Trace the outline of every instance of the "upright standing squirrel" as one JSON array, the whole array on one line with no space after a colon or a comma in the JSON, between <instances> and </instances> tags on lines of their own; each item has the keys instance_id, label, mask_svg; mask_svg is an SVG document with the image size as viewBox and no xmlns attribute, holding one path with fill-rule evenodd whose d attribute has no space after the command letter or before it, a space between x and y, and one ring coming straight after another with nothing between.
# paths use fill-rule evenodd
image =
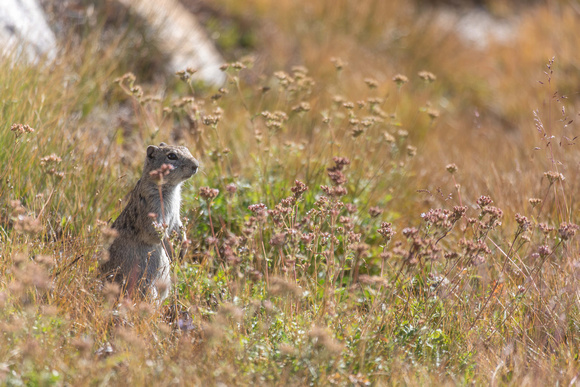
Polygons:
<instances>
[{"instance_id":1,"label":"upright standing squirrel","mask_svg":"<svg viewBox=\"0 0 580 387\"><path fill-rule=\"evenodd\" d=\"M183 182L191 177L197 172L199 164L186 147L169 145L162 143L158 146L149 146L142 176L130 194L130 198L125 208L111 227L119 233L109 249L109 260L100 266L100 270L108 279L117 282L131 295L136 289L143 294L150 292L151 296L161 302L169 295L171 283L170 272L170 261L168 252L172 250L168 240L173 231L179 232L182 225L180 218L181 188Z\"/></svg>"}]
</instances>

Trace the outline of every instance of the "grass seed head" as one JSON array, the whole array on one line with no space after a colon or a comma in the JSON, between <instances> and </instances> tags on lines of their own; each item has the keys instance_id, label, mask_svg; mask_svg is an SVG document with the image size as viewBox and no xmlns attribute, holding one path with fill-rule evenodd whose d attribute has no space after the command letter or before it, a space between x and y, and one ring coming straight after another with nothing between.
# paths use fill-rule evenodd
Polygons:
<instances>
[{"instance_id":1,"label":"grass seed head","mask_svg":"<svg viewBox=\"0 0 580 387\"><path fill-rule=\"evenodd\" d=\"M323 349L329 352L330 354L335 355L339 354L343 349L343 345L339 342L333 338L330 332L327 328L315 326L308 332L308 336L312 339L317 348Z\"/></svg>"}]
</instances>

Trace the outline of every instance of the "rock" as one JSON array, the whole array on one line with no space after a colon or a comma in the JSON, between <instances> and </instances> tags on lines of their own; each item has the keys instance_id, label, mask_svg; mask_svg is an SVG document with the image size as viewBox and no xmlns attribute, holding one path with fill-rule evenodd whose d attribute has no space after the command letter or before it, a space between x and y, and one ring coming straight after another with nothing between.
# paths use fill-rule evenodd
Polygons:
<instances>
[{"instance_id":1,"label":"rock","mask_svg":"<svg viewBox=\"0 0 580 387\"><path fill-rule=\"evenodd\" d=\"M460 39L465 44L479 49L483 49L487 47L491 41L502 43L510 42L516 35L519 22L517 16L513 16L504 18L499 18L493 15L483 7L472 7L466 6L459 8L443 6L435 8L435 11L431 10L430 17L435 19L440 27L455 32Z\"/></svg>"},{"instance_id":2,"label":"rock","mask_svg":"<svg viewBox=\"0 0 580 387\"><path fill-rule=\"evenodd\" d=\"M219 68L224 61L202 28L191 13L176 0L153 1L149 0L117 0L147 22L153 28L157 31L160 50L171 58L168 68L173 73L190 67L198 71L193 76L213 85L220 86L226 82L226 76Z\"/></svg>"},{"instance_id":3,"label":"rock","mask_svg":"<svg viewBox=\"0 0 580 387\"><path fill-rule=\"evenodd\" d=\"M225 75L219 68L224 61L203 29L197 22L194 15L185 8L176 0L153 1L149 0L115 0L145 21L148 26L156 32L160 52L172 59L166 66L168 71L173 73L190 68L198 70L194 77L212 85L221 86L227 81ZM57 57L57 41L46 20L42 9L37 0L0 0L0 55L15 54L18 59L24 57L31 62L35 62L44 57L51 60Z\"/></svg>"},{"instance_id":4,"label":"rock","mask_svg":"<svg viewBox=\"0 0 580 387\"><path fill-rule=\"evenodd\" d=\"M17 58L24 57L31 62L35 62L42 57L53 59L56 57L57 49L56 38L46 22L43 12L36 0L0 0L0 54L5 55L15 54Z\"/></svg>"}]
</instances>

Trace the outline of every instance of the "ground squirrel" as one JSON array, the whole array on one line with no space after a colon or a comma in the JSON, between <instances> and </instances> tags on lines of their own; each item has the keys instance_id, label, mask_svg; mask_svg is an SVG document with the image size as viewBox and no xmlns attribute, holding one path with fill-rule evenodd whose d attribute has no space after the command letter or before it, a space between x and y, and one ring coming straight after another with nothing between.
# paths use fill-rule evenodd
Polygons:
<instances>
[{"instance_id":1,"label":"ground squirrel","mask_svg":"<svg viewBox=\"0 0 580 387\"><path fill-rule=\"evenodd\" d=\"M127 205L111 227L119 233L109 249L109 260L100 266L100 270L107 278L121 284L127 293L132 294L137 290L142 294L149 294L160 302L167 297L171 286L169 253L172 249L167 240L174 231L179 233L182 226L180 218L181 188L183 182L191 177L198 171L199 163L185 146L170 146L162 142L159 146L149 146L142 176L131 193Z\"/></svg>"}]
</instances>

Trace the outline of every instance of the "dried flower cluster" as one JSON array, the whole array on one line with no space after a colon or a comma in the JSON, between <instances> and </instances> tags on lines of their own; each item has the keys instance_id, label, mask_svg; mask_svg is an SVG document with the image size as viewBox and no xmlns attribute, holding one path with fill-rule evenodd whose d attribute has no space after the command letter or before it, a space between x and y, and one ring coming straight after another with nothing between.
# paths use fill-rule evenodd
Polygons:
<instances>
[{"instance_id":1,"label":"dried flower cluster","mask_svg":"<svg viewBox=\"0 0 580 387\"><path fill-rule=\"evenodd\" d=\"M33 133L35 130L31 127L29 125L23 124L12 124L10 130L15 133L16 137L18 138L24 134L27 133Z\"/></svg>"},{"instance_id":2,"label":"dried flower cluster","mask_svg":"<svg viewBox=\"0 0 580 387\"><path fill-rule=\"evenodd\" d=\"M377 231L387 242L391 240L394 235L396 234L392 227L392 224L388 222L383 222L380 227Z\"/></svg>"},{"instance_id":3,"label":"dried flower cluster","mask_svg":"<svg viewBox=\"0 0 580 387\"><path fill-rule=\"evenodd\" d=\"M211 201L217 197L219 193L219 190L214 188L206 187L201 187L199 191L200 196L204 199L208 201Z\"/></svg>"},{"instance_id":4,"label":"dried flower cluster","mask_svg":"<svg viewBox=\"0 0 580 387\"><path fill-rule=\"evenodd\" d=\"M169 174L174 168L171 164L162 164L160 168L157 169L150 172L149 173L149 174L153 180L158 182L158 184L162 185L163 183L163 178Z\"/></svg>"},{"instance_id":5,"label":"dried flower cluster","mask_svg":"<svg viewBox=\"0 0 580 387\"><path fill-rule=\"evenodd\" d=\"M47 165L48 164L57 164L61 162L63 160L55 154L53 152L53 154L41 158L40 161L40 165L43 166Z\"/></svg>"},{"instance_id":6,"label":"dried flower cluster","mask_svg":"<svg viewBox=\"0 0 580 387\"><path fill-rule=\"evenodd\" d=\"M393 80L399 87L408 82L408 78L404 75L400 74L398 74L393 77Z\"/></svg>"},{"instance_id":7,"label":"dried flower cluster","mask_svg":"<svg viewBox=\"0 0 580 387\"><path fill-rule=\"evenodd\" d=\"M425 81L429 83L433 82L436 80L436 76L432 73L427 71L420 71L418 74L419 77Z\"/></svg>"},{"instance_id":8,"label":"dried flower cluster","mask_svg":"<svg viewBox=\"0 0 580 387\"><path fill-rule=\"evenodd\" d=\"M550 184L553 184L557 182L562 182L566 179L565 178L562 173L551 171L547 171L549 172L545 172L544 175L548 180Z\"/></svg>"},{"instance_id":9,"label":"dried flower cluster","mask_svg":"<svg viewBox=\"0 0 580 387\"><path fill-rule=\"evenodd\" d=\"M450 174L454 174L458 169L457 165L453 163L446 165L446 169Z\"/></svg>"},{"instance_id":10,"label":"dried flower cluster","mask_svg":"<svg viewBox=\"0 0 580 387\"><path fill-rule=\"evenodd\" d=\"M571 223L569 223L563 222L558 229L558 233L562 239L562 240L566 241L570 239L575 236L579 228L579 226L575 224Z\"/></svg>"}]
</instances>

